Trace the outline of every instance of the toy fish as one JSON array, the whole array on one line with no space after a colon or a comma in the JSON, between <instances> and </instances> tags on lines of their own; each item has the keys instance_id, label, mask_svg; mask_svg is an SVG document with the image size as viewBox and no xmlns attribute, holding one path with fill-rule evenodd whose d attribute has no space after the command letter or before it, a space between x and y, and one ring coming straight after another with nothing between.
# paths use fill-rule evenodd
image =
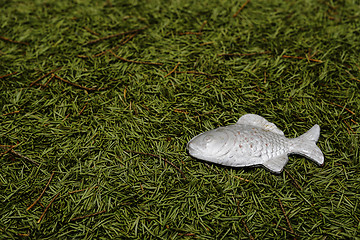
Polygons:
<instances>
[{"instance_id":1,"label":"toy fish","mask_svg":"<svg viewBox=\"0 0 360 240\"><path fill-rule=\"evenodd\" d=\"M320 129L319 125L315 125L306 133L296 138L290 139L285 137L283 132L272 123L258 115L252 114L246 114L241 117L236 124L217 128L200 134L196 136L188 142L187 147L188 153L195 158L226 166L239 167L261 165L273 172L280 173L288 161L288 154L297 154L305 156L320 165L324 164L324 156L322 152L316 145L320 134Z\"/></svg>"}]
</instances>

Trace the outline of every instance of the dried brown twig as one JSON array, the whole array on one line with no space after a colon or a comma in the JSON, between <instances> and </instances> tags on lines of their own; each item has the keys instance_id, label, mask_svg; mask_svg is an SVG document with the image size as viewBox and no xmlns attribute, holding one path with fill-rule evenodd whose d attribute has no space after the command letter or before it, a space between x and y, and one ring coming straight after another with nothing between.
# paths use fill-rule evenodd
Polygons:
<instances>
[{"instance_id":1,"label":"dried brown twig","mask_svg":"<svg viewBox=\"0 0 360 240\"><path fill-rule=\"evenodd\" d=\"M245 7L250 1L251 0L247 0L239 9L233 16L234 19Z\"/></svg>"},{"instance_id":2,"label":"dried brown twig","mask_svg":"<svg viewBox=\"0 0 360 240\"><path fill-rule=\"evenodd\" d=\"M0 76L0 79L3 78L16 74L18 73L16 72L14 72L12 73Z\"/></svg>"},{"instance_id":3,"label":"dried brown twig","mask_svg":"<svg viewBox=\"0 0 360 240\"><path fill-rule=\"evenodd\" d=\"M61 69L63 67L58 67L60 68L57 68L53 70L52 70L44 75L40 77L31 83L29 86L30 87L37 83L39 81L51 74L52 74L57 71Z\"/></svg>"},{"instance_id":4,"label":"dried brown twig","mask_svg":"<svg viewBox=\"0 0 360 240\"><path fill-rule=\"evenodd\" d=\"M203 32L202 31L204 27L207 23L207 20L205 20L202 24L199 30L199 32Z\"/></svg>"},{"instance_id":5,"label":"dried brown twig","mask_svg":"<svg viewBox=\"0 0 360 240\"><path fill-rule=\"evenodd\" d=\"M7 154L5 153L10 153L18 157L25 159L38 166L40 164L35 161L25 156L20 153L13 150L13 148L17 147L19 144L15 145L0 145L0 148L5 149L3 150L7 150L5 152L0 154L0 156L3 155ZM5 114L3 115L8 115L13 113L17 113L17 111L14 112Z\"/></svg>"},{"instance_id":6,"label":"dried brown twig","mask_svg":"<svg viewBox=\"0 0 360 240\"><path fill-rule=\"evenodd\" d=\"M250 231L246 224L245 220L243 219L241 219L242 222L245 228L248 233L251 240L254 240L254 237L252 236ZM237 205L237 209L240 216L242 216L240 209L239 202L238 200Z\"/></svg>"},{"instance_id":7,"label":"dried brown twig","mask_svg":"<svg viewBox=\"0 0 360 240\"><path fill-rule=\"evenodd\" d=\"M293 182L295 186L296 187L300 190L302 191L302 187L301 187L293 176L285 169L285 171L293 181Z\"/></svg>"},{"instance_id":8,"label":"dried brown twig","mask_svg":"<svg viewBox=\"0 0 360 240\"><path fill-rule=\"evenodd\" d=\"M94 35L99 36L100 34L85 26L83 28L90 33Z\"/></svg>"},{"instance_id":9,"label":"dried brown twig","mask_svg":"<svg viewBox=\"0 0 360 240\"><path fill-rule=\"evenodd\" d=\"M117 36L127 35L132 33L136 33L142 31L147 28L147 26L139 29L136 29L125 32L118 33L111 35L106 36L101 38L99 38L95 40L90 41L86 43L87 45L96 43L100 41L106 40L112 38L119 37Z\"/></svg>"},{"instance_id":10,"label":"dried brown twig","mask_svg":"<svg viewBox=\"0 0 360 240\"><path fill-rule=\"evenodd\" d=\"M199 31L197 32L188 31L186 32L181 32L177 33L181 36L186 35L196 35L198 37L202 35L202 31L204 27L207 23L207 21L205 20L200 27Z\"/></svg>"},{"instance_id":11,"label":"dried brown twig","mask_svg":"<svg viewBox=\"0 0 360 240\"><path fill-rule=\"evenodd\" d=\"M163 77L165 78L168 77L170 75L174 72L175 72L175 71L180 64L180 62L178 62L176 66L167 74Z\"/></svg>"},{"instance_id":12,"label":"dried brown twig","mask_svg":"<svg viewBox=\"0 0 360 240\"><path fill-rule=\"evenodd\" d=\"M29 45L29 43L25 42L17 41L1 36L0 35L0 39L1 39L8 42L13 43L25 45Z\"/></svg>"},{"instance_id":13,"label":"dried brown twig","mask_svg":"<svg viewBox=\"0 0 360 240\"><path fill-rule=\"evenodd\" d=\"M323 61L315 59L308 58L304 57L292 56L286 55L282 55L283 58L289 58L302 60L306 60L314 62L322 63Z\"/></svg>"},{"instance_id":14,"label":"dried brown twig","mask_svg":"<svg viewBox=\"0 0 360 240\"><path fill-rule=\"evenodd\" d=\"M84 106L80 111L78 114L79 115L81 115L84 111L88 103L87 101Z\"/></svg>"},{"instance_id":15,"label":"dried brown twig","mask_svg":"<svg viewBox=\"0 0 360 240\"><path fill-rule=\"evenodd\" d=\"M69 81L60 77L59 76L54 74L54 77L66 83L75 87L89 91L99 91L107 89L108 88L97 88L95 87L91 88L79 85L75 83Z\"/></svg>"},{"instance_id":16,"label":"dried brown twig","mask_svg":"<svg viewBox=\"0 0 360 240\"><path fill-rule=\"evenodd\" d=\"M236 178L240 180L242 180L246 182L251 182L251 180L250 180L236 176L233 176Z\"/></svg>"},{"instance_id":17,"label":"dried brown twig","mask_svg":"<svg viewBox=\"0 0 360 240\"><path fill-rule=\"evenodd\" d=\"M276 227L276 224L278 228L291 234L296 236L300 236L299 235L293 232L292 232L289 230L281 226L274 223L273 223Z\"/></svg>"},{"instance_id":18,"label":"dried brown twig","mask_svg":"<svg viewBox=\"0 0 360 240\"><path fill-rule=\"evenodd\" d=\"M1 116L5 116L15 114L20 113L20 110L17 110L12 112L6 113L5 113Z\"/></svg>"},{"instance_id":19,"label":"dried brown twig","mask_svg":"<svg viewBox=\"0 0 360 240\"><path fill-rule=\"evenodd\" d=\"M6 151L0 154L0 156L7 154L7 153L12 151L12 149L18 146L18 144L16 145L11 146L8 148L7 149L5 145L1 145L1 148L5 149Z\"/></svg>"},{"instance_id":20,"label":"dried brown twig","mask_svg":"<svg viewBox=\"0 0 360 240\"><path fill-rule=\"evenodd\" d=\"M191 32L187 31L189 32L182 32L178 33L180 36L185 35L198 35L196 36L202 35L202 32Z\"/></svg>"},{"instance_id":21,"label":"dried brown twig","mask_svg":"<svg viewBox=\"0 0 360 240\"><path fill-rule=\"evenodd\" d=\"M46 207L44 211L41 216L37 222L38 223L40 223L42 219L45 215L45 214L51 205L58 196L60 193L56 194L55 196Z\"/></svg>"},{"instance_id":22,"label":"dried brown twig","mask_svg":"<svg viewBox=\"0 0 360 240\"><path fill-rule=\"evenodd\" d=\"M53 172L51 175L49 180L45 187L40 195L33 203L34 204L32 204L26 209L27 211L31 209L42 197L50 183L55 173Z\"/></svg>"},{"instance_id":23,"label":"dried brown twig","mask_svg":"<svg viewBox=\"0 0 360 240\"><path fill-rule=\"evenodd\" d=\"M278 198L279 203L283 213L286 219L288 225L290 229L290 233L295 234L294 230L293 229L287 216L282 203L280 198Z\"/></svg>"},{"instance_id":24,"label":"dried brown twig","mask_svg":"<svg viewBox=\"0 0 360 240\"><path fill-rule=\"evenodd\" d=\"M124 45L132 39L139 33L137 32L135 32L135 33L127 35L124 35L126 36L122 38L117 46L110 48L112 49L105 50L99 53L95 54L91 56L81 55L76 55L80 58L86 59L87 58L95 58L104 55L112 50L112 51L117 50L120 46Z\"/></svg>"},{"instance_id":25,"label":"dried brown twig","mask_svg":"<svg viewBox=\"0 0 360 240\"><path fill-rule=\"evenodd\" d=\"M333 102L331 102L329 103L338 107L342 108L350 113L354 115L356 115L354 112L347 108L341 105L337 104Z\"/></svg>"}]
</instances>

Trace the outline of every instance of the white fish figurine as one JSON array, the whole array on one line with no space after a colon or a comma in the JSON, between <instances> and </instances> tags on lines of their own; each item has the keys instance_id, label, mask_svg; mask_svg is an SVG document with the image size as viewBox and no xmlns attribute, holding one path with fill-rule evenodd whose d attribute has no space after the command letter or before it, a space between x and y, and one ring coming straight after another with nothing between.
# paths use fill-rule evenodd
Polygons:
<instances>
[{"instance_id":1,"label":"white fish figurine","mask_svg":"<svg viewBox=\"0 0 360 240\"><path fill-rule=\"evenodd\" d=\"M324 156L322 152L316 145L320 134L320 129L319 125L315 125L308 131L299 137L290 139L285 137L283 132L277 126L258 115L254 114L246 114L241 117L236 124L217 128L200 134L191 139L187 145L188 153L195 158L226 166L239 167L261 165L273 172L280 173L288 161L288 154L297 154L305 156L320 165L324 164Z\"/></svg>"}]
</instances>

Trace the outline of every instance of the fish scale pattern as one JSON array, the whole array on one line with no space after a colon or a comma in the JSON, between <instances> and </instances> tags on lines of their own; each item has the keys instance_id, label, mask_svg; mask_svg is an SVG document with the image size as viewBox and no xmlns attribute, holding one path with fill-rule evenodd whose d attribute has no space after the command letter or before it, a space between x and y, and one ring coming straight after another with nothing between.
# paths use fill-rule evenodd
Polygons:
<instances>
[{"instance_id":1,"label":"fish scale pattern","mask_svg":"<svg viewBox=\"0 0 360 240\"><path fill-rule=\"evenodd\" d=\"M281 155L288 152L288 141L284 136L258 128L254 127L250 129L246 127L236 126L228 126L228 130L235 133L236 139L232 140L237 142L232 152L231 150L228 155L233 155L238 157L243 156L259 157L265 160Z\"/></svg>"}]
</instances>

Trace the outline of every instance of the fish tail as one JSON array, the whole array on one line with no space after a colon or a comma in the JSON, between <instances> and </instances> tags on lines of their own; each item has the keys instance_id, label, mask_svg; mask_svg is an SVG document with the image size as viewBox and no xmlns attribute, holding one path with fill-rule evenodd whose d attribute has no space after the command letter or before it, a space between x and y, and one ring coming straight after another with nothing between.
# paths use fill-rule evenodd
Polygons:
<instances>
[{"instance_id":1,"label":"fish tail","mask_svg":"<svg viewBox=\"0 0 360 240\"><path fill-rule=\"evenodd\" d=\"M316 144L319 138L320 134L320 126L316 124L312 128L302 135L293 140L297 142L294 144L294 148L292 152L293 153L297 154L302 155L312 160L318 164L323 166L324 160L324 156L322 152L318 146Z\"/></svg>"}]
</instances>

